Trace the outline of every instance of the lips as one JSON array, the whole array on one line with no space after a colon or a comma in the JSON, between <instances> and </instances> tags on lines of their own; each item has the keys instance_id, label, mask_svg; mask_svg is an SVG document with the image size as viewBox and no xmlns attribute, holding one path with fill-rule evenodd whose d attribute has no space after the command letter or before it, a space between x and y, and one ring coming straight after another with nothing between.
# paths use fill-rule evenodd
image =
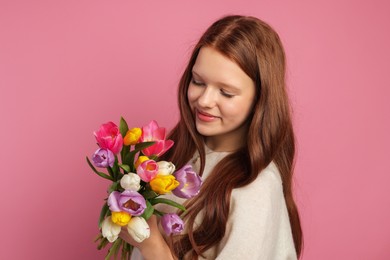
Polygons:
<instances>
[{"instance_id":1,"label":"lips","mask_svg":"<svg viewBox=\"0 0 390 260\"><path fill-rule=\"evenodd\" d=\"M197 109L195 109L196 115L199 120L206 122L211 122L217 119L218 117L212 115L202 111L200 111Z\"/></svg>"}]
</instances>

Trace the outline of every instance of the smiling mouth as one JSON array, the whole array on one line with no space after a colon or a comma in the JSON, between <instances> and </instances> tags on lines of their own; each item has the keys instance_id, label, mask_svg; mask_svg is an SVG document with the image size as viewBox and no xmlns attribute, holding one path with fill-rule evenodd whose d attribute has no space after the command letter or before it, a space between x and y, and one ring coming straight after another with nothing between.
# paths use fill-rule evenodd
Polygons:
<instances>
[{"instance_id":1,"label":"smiling mouth","mask_svg":"<svg viewBox=\"0 0 390 260\"><path fill-rule=\"evenodd\" d=\"M218 117L212 115L198 110L199 109L195 109L196 117L200 120L206 122L211 122L217 119Z\"/></svg>"}]
</instances>

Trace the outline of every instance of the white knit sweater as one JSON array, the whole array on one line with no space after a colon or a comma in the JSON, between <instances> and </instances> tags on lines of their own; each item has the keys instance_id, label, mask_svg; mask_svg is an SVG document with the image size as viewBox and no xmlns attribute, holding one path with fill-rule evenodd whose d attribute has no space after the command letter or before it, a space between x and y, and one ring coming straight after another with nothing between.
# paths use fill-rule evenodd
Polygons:
<instances>
[{"instance_id":1,"label":"white knit sweater","mask_svg":"<svg viewBox=\"0 0 390 260\"><path fill-rule=\"evenodd\" d=\"M281 178L278 170L275 164L271 162L259 175L256 180L244 187L232 190L230 209L225 235L220 243L206 251L203 259L239 260L252 260L256 259L263 260L292 260L297 258L294 246L288 214L284 198ZM206 179L211 171L220 160L229 153L223 152L216 152L212 151L206 147L206 160L205 169L202 178ZM182 204L185 201L169 194L168 197ZM199 170L199 160L194 156L196 163L192 164L195 170ZM139 256L139 252L134 252L131 259L143 259ZM169 209L164 207L165 212L172 211L172 207Z\"/></svg>"}]
</instances>

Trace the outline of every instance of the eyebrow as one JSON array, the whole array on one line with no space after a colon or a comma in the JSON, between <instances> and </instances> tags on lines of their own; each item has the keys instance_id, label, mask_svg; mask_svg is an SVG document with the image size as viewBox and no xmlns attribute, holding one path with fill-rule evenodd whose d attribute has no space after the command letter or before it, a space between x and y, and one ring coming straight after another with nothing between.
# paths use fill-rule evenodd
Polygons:
<instances>
[{"instance_id":1,"label":"eyebrow","mask_svg":"<svg viewBox=\"0 0 390 260\"><path fill-rule=\"evenodd\" d=\"M241 90L237 87L233 85L222 82L217 82L215 83L219 86L225 87L229 89L236 90L234 91L239 91ZM204 78L198 74L198 73L193 70L192 69L192 74L202 79Z\"/></svg>"}]
</instances>

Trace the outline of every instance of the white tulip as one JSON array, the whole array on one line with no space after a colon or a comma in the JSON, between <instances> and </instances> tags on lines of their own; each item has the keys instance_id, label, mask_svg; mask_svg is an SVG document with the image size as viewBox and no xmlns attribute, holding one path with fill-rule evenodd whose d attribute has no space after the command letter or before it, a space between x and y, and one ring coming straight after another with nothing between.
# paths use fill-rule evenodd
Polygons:
<instances>
[{"instance_id":1,"label":"white tulip","mask_svg":"<svg viewBox=\"0 0 390 260\"><path fill-rule=\"evenodd\" d=\"M102 224L102 233L103 237L107 238L108 241L112 243L113 242L118 238L119 234L121 231L121 226L118 225L112 222L111 217L110 215L109 217L105 218L105 219Z\"/></svg>"},{"instance_id":2,"label":"white tulip","mask_svg":"<svg viewBox=\"0 0 390 260\"><path fill-rule=\"evenodd\" d=\"M134 240L139 243L148 238L149 238L150 234L150 230L149 226L143 217L132 217L130 221L127 226L128 233L129 233Z\"/></svg>"},{"instance_id":3,"label":"white tulip","mask_svg":"<svg viewBox=\"0 0 390 260\"><path fill-rule=\"evenodd\" d=\"M140 178L137 174L131 173L127 174L123 174L125 175L121 178L120 183L121 187L125 189L126 190L134 191L138 191L140 188L140 183L141 179Z\"/></svg>"},{"instance_id":4,"label":"white tulip","mask_svg":"<svg viewBox=\"0 0 390 260\"><path fill-rule=\"evenodd\" d=\"M173 163L165 161L159 161L158 163L157 161L158 167L158 174L163 175L168 175L172 174L175 170L175 165Z\"/></svg>"}]
</instances>

